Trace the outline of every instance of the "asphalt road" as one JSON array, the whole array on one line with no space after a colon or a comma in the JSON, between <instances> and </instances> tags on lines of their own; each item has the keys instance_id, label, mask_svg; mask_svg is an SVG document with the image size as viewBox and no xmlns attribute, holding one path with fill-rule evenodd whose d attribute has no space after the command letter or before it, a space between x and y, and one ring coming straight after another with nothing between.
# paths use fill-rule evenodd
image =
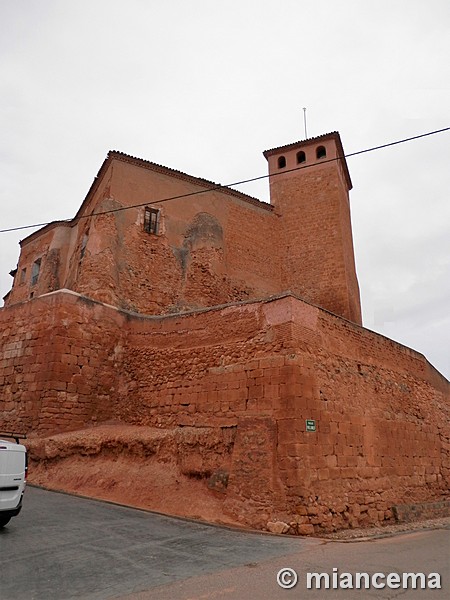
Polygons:
<instances>
[{"instance_id":1,"label":"asphalt road","mask_svg":"<svg viewBox=\"0 0 450 600\"><path fill-rule=\"evenodd\" d=\"M296 598L325 599L342 598L383 599L400 597L404 599L450 598L449 530L425 531L368 542L342 543L250 533L205 525L34 488L27 488L23 512L0 532L0 600L69 600L73 599L172 600L292 600ZM441 577L442 590L424 589L315 590L306 588L306 573L311 571L332 573L333 568L352 573L360 571L389 573L394 572L439 572ZM293 589L281 589L276 582L276 575L282 567L294 568L300 578Z\"/></svg>"}]
</instances>

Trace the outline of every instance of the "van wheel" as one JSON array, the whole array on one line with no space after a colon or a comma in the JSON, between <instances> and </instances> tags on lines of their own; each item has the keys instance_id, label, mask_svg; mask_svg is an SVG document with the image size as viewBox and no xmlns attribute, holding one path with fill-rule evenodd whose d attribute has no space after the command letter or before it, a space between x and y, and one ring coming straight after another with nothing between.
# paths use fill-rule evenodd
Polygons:
<instances>
[{"instance_id":1,"label":"van wheel","mask_svg":"<svg viewBox=\"0 0 450 600\"><path fill-rule=\"evenodd\" d=\"M9 516L0 516L0 529L2 528L10 521L11 517Z\"/></svg>"}]
</instances>

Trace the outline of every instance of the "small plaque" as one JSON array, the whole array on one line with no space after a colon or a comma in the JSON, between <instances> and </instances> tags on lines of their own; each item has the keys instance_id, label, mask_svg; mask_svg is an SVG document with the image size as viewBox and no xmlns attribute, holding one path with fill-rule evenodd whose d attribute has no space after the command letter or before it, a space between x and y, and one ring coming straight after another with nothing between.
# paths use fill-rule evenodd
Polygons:
<instances>
[{"instance_id":1,"label":"small plaque","mask_svg":"<svg viewBox=\"0 0 450 600\"><path fill-rule=\"evenodd\" d=\"M306 431L309 432L315 432L316 430L316 421L314 420L306 420Z\"/></svg>"}]
</instances>

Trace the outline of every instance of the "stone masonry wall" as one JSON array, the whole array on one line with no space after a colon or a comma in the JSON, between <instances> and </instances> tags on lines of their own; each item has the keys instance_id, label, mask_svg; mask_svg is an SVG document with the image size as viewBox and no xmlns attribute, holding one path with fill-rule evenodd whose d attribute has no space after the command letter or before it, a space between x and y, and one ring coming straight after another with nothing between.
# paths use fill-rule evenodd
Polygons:
<instances>
[{"instance_id":1,"label":"stone masonry wall","mask_svg":"<svg viewBox=\"0 0 450 600\"><path fill-rule=\"evenodd\" d=\"M288 512L304 533L324 527L329 529L371 524L392 518L391 506L404 502L419 502L448 497L450 493L450 398L448 382L433 369L421 355L388 339L307 305L293 301L292 311L294 321L292 345L298 364L293 380L293 388L285 398L275 416L278 424L278 463L286 492ZM306 432L305 419L315 419L317 432Z\"/></svg>"},{"instance_id":2,"label":"stone masonry wall","mask_svg":"<svg viewBox=\"0 0 450 600\"><path fill-rule=\"evenodd\" d=\"M296 172L273 178L270 184L271 198L276 210L282 217L282 224L286 243L281 249L282 254L281 258L282 290L290 290L304 299L361 325L361 311L358 284L355 269L348 193L342 183L339 171L335 163L318 165L299 174Z\"/></svg>"},{"instance_id":3,"label":"stone masonry wall","mask_svg":"<svg viewBox=\"0 0 450 600\"><path fill-rule=\"evenodd\" d=\"M145 314L162 314L267 296L279 290L278 264L272 249L278 233L277 222L268 204L218 190L210 191L204 186L121 160L114 160L105 176L108 181L108 187L99 187L92 201L97 211L120 210L83 220L87 245L82 254L79 247L75 249L77 267L76 276L67 286L79 293L122 309ZM144 231L144 205L153 206L160 211L158 234L150 234ZM160 199L174 197L175 199L160 203Z\"/></svg>"},{"instance_id":4,"label":"stone masonry wall","mask_svg":"<svg viewBox=\"0 0 450 600\"><path fill-rule=\"evenodd\" d=\"M69 430L108 418L117 387L117 362L120 358L121 324L124 320L117 311L107 310L102 306L72 293L65 291L42 296L29 302L18 304L0 311L0 428L41 433Z\"/></svg>"},{"instance_id":5,"label":"stone masonry wall","mask_svg":"<svg viewBox=\"0 0 450 600\"><path fill-rule=\"evenodd\" d=\"M449 384L420 354L288 295L256 304L251 302L171 316L145 317L120 311L63 290L0 311L0 428L17 428L37 436L110 420L159 428L192 426L234 432L224 510L245 524L264 528L270 519L287 522L293 532L303 533L375 523L391 519L393 505L448 499L450 484ZM315 419L316 432L306 432L305 419Z\"/></svg>"},{"instance_id":6,"label":"stone masonry wall","mask_svg":"<svg viewBox=\"0 0 450 600\"><path fill-rule=\"evenodd\" d=\"M210 183L135 158L113 153L107 159L75 218L70 222L52 223L21 241L21 253L13 287L5 299L8 306L60 289L68 289L120 309L145 314L171 314L229 303L260 299L290 291L304 299L357 323L361 322L359 294L354 262L347 183L343 179L341 165L333 163L317 163L311 169L271 174L271 205L224 187L220 189ZM158 232L144 231L144 216L146 208L158 210ZM330 138L326 143L332 152L336 139ZM38 264L40 268L36 282L36 272Z\"/></svg>"},{"instance_id":7,"label":"stone masonry wall","mask_svg":"<svg viewBox=\"0 0 450 600\"><path fill-rule=\"evenodd\" d=\"M123 387L115 416L121 420L137 424L168 426L173 425L220 425L235 424L241 415L271 415L279 400L282 378L280 370L285 364L284 351L289 331L278 330L264 319L264 304L250 303L241 305L169 318L135 317L130 324L124 361Z\"/></svg>"}]
</instances>

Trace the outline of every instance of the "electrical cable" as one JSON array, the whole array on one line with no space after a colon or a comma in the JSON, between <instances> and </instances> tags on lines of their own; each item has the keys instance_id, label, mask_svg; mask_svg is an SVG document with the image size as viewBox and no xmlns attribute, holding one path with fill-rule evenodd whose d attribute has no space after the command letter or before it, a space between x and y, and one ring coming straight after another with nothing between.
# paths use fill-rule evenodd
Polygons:
<instances>
[{"instance_id":1,"label":"electrical cable","mask_svg":"<svg viewBox=\"0 0 450 600\"><path fill-rule=\"evenodd\" d=\"M149 205L153 205L206 193L249 183L295 171L302 170L310 167L317 166L317 162L291 169L285 170L276 173L268 174L232 183L225 185L217 184L207 188L193 192L152 201L139 204L111 209L86 215L80 215L78 219L88 218L122 211ZM448 131L450 131L450 126L442 129L432 131L377 146L372 147L326 160L321 160L319 164L324 164L375 151ZM0 230L0 233L4 233L32 228L43 227L52 223L68 223L73 221L74 218L30 225L16 227Z\"/></svg>"}]
</instances>

